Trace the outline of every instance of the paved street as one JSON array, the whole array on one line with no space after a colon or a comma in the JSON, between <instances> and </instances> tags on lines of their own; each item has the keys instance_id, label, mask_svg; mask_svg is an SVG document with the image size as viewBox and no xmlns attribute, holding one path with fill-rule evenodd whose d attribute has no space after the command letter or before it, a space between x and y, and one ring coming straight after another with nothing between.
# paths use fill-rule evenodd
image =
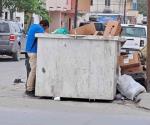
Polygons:
<instances>
[{"instance_id":1,"label":"paved street","mask_svg":"<svg viewBox=\"0 0 150 125\"><path fill-rule=\"evenodd\" d=\"M1 88L0 92L0 96L7 96L5 95L14 96L20 96L20 94L24 88L25 83L15 84L13 83L16 78L21 78L24 83L26 79L26 74L25 74L26 72L24 62L24 57L22 54L22 58L20 62L11 61L13 60L9 57L5 56L0 56L0 70L1 68L0 77L0 88ZM16 91L15 91L16 89L18 90ZM20 88L18 89L16 88Z\"/></svg>"},{"instance_id":2,"label":"paved street","mask_svg":"<svg viewBox=\"0 0 150 125\"><path fill-rule=\"evenodd\" d=\"M9 59L11 58L4 57L0 58L0 70L1 68L0 77L0 119L0 125L57 125L134 125L132 124L139 125L150 125L150 111L138 108L131 103L118 104L109 102L96 102L92 103L88 102L68 101L55 101L48 99L33 98L27 97L24 93L25 87L24 89L25 83L14 84L13 82L15 78L21 78L23 82L25 82L26 78L26 74L24 64L24 59L18 62L14 62Z\"/></svg>"}]
</instances>

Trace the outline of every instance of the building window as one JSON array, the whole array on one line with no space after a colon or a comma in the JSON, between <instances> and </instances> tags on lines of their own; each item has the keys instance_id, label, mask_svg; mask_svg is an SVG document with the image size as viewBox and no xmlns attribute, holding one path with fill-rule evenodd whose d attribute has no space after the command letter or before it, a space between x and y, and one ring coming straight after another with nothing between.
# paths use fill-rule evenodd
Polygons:
<instances>
[{"instance_id":1,"label":"building window","mask_svg":"<svg viewBox=\"0 0 150 125\"><path fill-rule=\"evenodd\" d=\"M132 6L133 10L137 10L137 0L133 0Z\"/></svg>"},{"instance_id":2,"label":"building window","mask_svg":"<svg viewBox=\"0 0 150 125\"><path fill-rule=\"evenodd\" d=\"M105 6L110 6L110 0L105 0Z\"/></svg>"},{"instance_id":3,"label":"building window","mask_svg":"<svg viewBox=\"0 0 150 125\"><path fill-rule=\"evenodd\" d=\"M5 20L9 19L8 18L8 12L5 12Z\"/></svg>"}]
</instances>

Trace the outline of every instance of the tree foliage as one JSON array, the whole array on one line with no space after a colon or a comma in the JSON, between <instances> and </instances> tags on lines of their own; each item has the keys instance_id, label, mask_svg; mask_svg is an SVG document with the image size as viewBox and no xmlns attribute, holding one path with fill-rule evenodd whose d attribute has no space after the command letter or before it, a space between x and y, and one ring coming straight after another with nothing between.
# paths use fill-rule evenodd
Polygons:
<instances>
[{"instance_id":1,"label":"tree foliage","mask_svg":"<svg viewBox=\"0 0 150 125\"><path fill-rule=\"evenodd\" d=\"M48 12L45 8L43 0L0 0L0 17L2 17L2 11L5 7L6 8L9 10L10 14L10 19L13 19L13 13L16 11L21 12L25 12L25 19L27 16L27 21L25 25L25 30L27 30L32 21L32 17L33 13L38 15L45 19L48 19L49 20Z\"/></svg>"},{"instance_id":2,"label":"tree foliage","mask_svg":"<svg viewBox=\"0 0 150 125\"><path fill-rule=\"evenodd\" d=\"M147 14L147 0L140 0L136 1L138 2L138 9L139 13L143 14L145 17Z\"/></svg>"},{"instance_id":3,"label":"tree foliage","mask_svg":"<svg viewBox=\"0 0 150 125\"><path fill-rule=\"evenodd\" d=\"M47 11L44 7L44 2L41 0L3 0L3 7L8 9L8 10L13 12L18 11L22 11L26 13L32 13L32 14L34 13L39 15L43 17L44 18L48 18L48 13Z\"/></svg>"}]
</instances>

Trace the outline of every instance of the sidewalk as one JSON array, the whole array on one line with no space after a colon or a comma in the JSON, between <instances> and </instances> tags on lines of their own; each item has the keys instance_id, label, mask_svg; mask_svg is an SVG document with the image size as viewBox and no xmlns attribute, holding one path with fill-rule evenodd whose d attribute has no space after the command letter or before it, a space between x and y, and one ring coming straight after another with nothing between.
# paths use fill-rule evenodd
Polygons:
<instances>
[{"instance_id":1,"label":"sidewalk","mask_svg":"<svg viewBox=\"0 0 150 125\"><path fill-rule=\"evenodd\" d=\"M51 99L42 99L38 97L29 97L24 93L25 89L25 83L20 83L16 84L12 84L9 86L0 86L0 97L1 103L0 101L0 106L7 106L14 107L12 106L18 107L20 106L25 108L27 107L34 108L32 107L44 108L49 107L49 109L52 103L54 106L58 104L59 106L62 105L71 105L76 107L79 103L80 106L85 105L89 105L92 107L104 109L101 111L105 111L106 113L105 109L110 109L111 112L126 113L128 112L129 113L137 111L138 112L139 110L143 111L150 112L150 94L147 93L143 94L142 94L138 97L141 101L137 104L133 103L135 102L124 100L126 101L122 101L104 102L92 102L94 103L89 102L69 101L55 101ZM90 105L93 104L93 106ZM129 109L131 110L126 110Z\"/></svg>"},{"instance_id":2,"label":"sidewalk","mask_svg":"<svg viewBox=\"0 0 150 125\"><path fill-rule=\"evenodd\" d=\"M143 108L149 110L150 110L150 93L143 93L138 96L139 104L138 102L138 107Z\"/></svg>"}]
</instances>

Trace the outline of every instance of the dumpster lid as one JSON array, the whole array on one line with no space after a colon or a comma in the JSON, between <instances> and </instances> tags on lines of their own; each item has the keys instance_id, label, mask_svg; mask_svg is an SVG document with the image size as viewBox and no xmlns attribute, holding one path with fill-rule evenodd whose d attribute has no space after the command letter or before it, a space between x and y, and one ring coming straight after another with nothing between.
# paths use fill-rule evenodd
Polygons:
<instances>
[{"instance_id":1,"label":"dumpster lid","mask_svg":"<svg viewBox=\"0 0 150 125\"><path fill-rule=\"evenodd\" d=\"M122 42L126 40L118 36L107 36L107 37L96 35L79 35L65 34L67 35L59 34L55 34L41 33L37 33L36 32L35 37L39 38L43 38L58 39L74 39L89 40L98 40L102 41L100 40L111 41L117 41Z\"/></svg>"}]
</instances>

